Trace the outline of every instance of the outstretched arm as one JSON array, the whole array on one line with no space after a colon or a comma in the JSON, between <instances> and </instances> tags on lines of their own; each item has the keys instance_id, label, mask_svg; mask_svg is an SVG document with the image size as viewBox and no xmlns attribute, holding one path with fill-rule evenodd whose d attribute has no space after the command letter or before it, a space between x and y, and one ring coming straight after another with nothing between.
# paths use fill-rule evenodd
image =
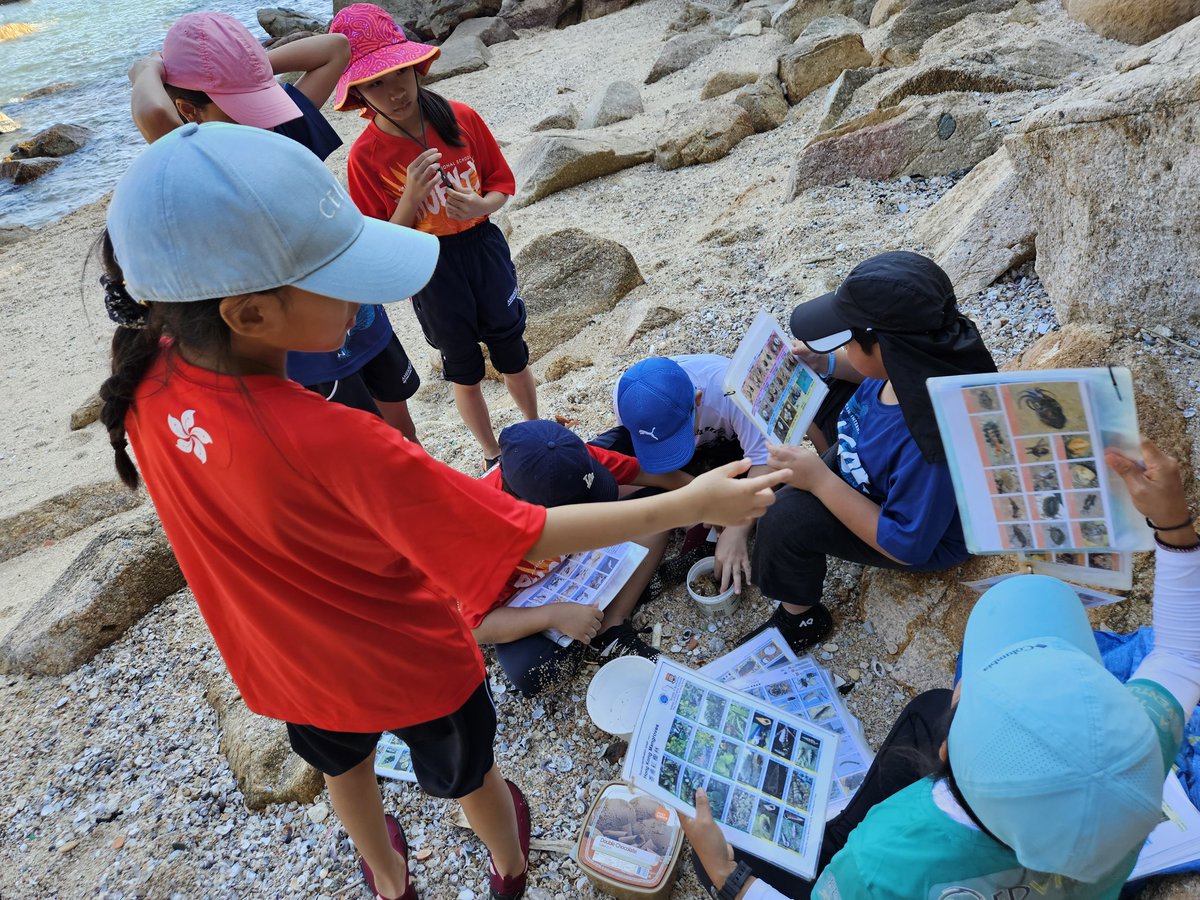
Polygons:
<instances>
[{"instance_id":1,"label":"outstretched arm","mask_svg":"<svg viewBox=\"0 0 1200 900\"><path fill-rule=\"evenodd\" d=\"M316 107L321 107L332 93L350 58L350 47L347 37L341 34L322 34L296 40L267 52L274 74L301 72L306 73L294 84Z\"/></svg>"},{"instance_id":2,"label":"outstretched arm","mask_svg":"<svg viewBox=\"0 0 1200 900\"><path fill-rule=\"evenodd\" d=\"M151 143L183 124L183 120L164 87L164 70L161 54L156 52L150 56L135 62L129 70L128 76L132 85L131 98L131 115L139 131L147 142Z\"/></svg>"}]
</instances>

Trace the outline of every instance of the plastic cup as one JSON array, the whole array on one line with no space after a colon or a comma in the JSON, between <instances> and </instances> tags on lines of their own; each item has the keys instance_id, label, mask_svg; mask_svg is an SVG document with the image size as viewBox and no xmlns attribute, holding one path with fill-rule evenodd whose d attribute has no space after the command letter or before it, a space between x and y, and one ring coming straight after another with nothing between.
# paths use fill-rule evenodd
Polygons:
<instances>
[{"instance_id":1,"label":"plastic cup","mask_svg":"<svg viewBox=\"0 0 1200 900\"><path fill-rule=\"evenodd\" d=\"M724 592L712 597L706 597L696 592L692 586L693 581L698 577L705 574L711 574L715 572L715 557L706 557L692 566L687 575L687 590L690 597L708 618L717 618L731 615L736 609L740 599L739 595L735 593L732 586Z\"/></svg>"},{"instance_id":2,"label":"plastic cup","mask_svg":"<svg viewBox=\"0 0 1200 900\"><path fill-rule=\"evenodd\" d=\"M590 682L586 696L586 708L594 724L602 730L626 740L630 738L652 682L655 669L655 663L641 657L629 656L615 659L600 668Z\"/></svg>"}]
</instances>

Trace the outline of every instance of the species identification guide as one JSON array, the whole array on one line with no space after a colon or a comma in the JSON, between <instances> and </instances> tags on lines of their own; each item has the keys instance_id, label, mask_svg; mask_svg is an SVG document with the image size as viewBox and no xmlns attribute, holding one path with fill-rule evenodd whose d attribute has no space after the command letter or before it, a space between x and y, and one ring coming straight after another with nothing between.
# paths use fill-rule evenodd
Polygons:
<instances>
[{"instance_id":1,"label":"species identification guide","mask_svg":"<svg viewBox=\"0 0 1200 900\"><path fill-rule=\"evenodd\" d=\"M805 654L797 662L734 682L729 685L775 707L802 717L840 736L829 803L826 813L827 820L838 814L846 807L865 778L874 755L861 735L858 723L846 708L834 687L828 671L819 666L811 656Z\"/></svg>"},{"instance_id":2,"label":"species identification guide","mask_svg":"<svg viewBox=\"0 0 1200 900\"><path fill-rule=\"evenodd\" d=\"M729 652L707 664L698 671L705 676L721 683L730 684L741 679L746 679L797 661L798 658L777 628L769 628L739 645Z\"/></svg>"},{"instance_id":3,"label":"species identification guide","mask_svg":"<svg viewBox=\"0 0 1200 900\"><path fill-rule=\"evenodd\" d=\"M1152 534L1135 509L1122 481L1110 472L1102 457L1105 449L1114 447L1132 456L1138 455L1139 439L1132 378L1127 368L1096 368L954 376L929 379L928 384L955 489L967 547L973 553L1092 550L1131 551L1153 549Z\"/></svg>"},{"instance_id":4,"label":"species identification guide","mask_svg":"<svg viewBox=\"0 0 1200 900\"><path fill-rule=\"evenodd\" d=\"M602 611L612 601L648 553L647 548L630 541L610 547L569 555L537 582L517 592L508 602L509 607L532 608L555 602L567 602L595 606ZM573 641L570 637L555 629L543 632L552 640L565 647Z\"/></svg>"},{"instance_id":5,"label":"species identification guide","mask_svg":"<svg viewBox=\"0 0 1200 900\"><path fill-rule=\"evenodd\" d=\"M825 826L825 816L838 746L838 736L799 717L778 709L661 657L629 744L624 771L624 780L692 816L695 789L706 788L714 817L731 844L805 878L814 877Z\"/></svg>"},{"instance_id":6,"label":"species identification guide","mask_svg":"<svg viewBox=\"0 0 1200 900\"><path fill-rule=\"evenodd\" d=\"M774 318L765 311L759 311L733 356L723 383L726 394L770 440L783 444L799 445L829 390L817 373L791 352L791 343Z\"/></svg>"}]
</instances>

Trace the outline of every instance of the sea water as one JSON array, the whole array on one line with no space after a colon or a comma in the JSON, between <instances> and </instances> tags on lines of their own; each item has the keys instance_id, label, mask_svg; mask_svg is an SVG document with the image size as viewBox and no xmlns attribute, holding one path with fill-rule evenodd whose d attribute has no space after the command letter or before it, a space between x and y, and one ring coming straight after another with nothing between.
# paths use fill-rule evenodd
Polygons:
<instances>
[{"instance_id":1,"label":"sea water","mask_svg":"<svg viewBox=\"0 0 1200 900\"><path fill-rule=\"evenodd\" d=\"M255 18L258 7L272 4L220 0L25 0L0 6L0 109L22 126L19 133L0 135L0 157L7 153L11 145L57 123L79 124L92 130L93 138L81 151L66 157L58 168L34 182L18 187L0 180L0 225L22 224L38 228L109 192L134 156L146 145L130 119L128 69L134 61L161 48L166 31L179 16L199 9L227 12L247 26L256 38L266 39ZM288 0L281 4L327 22L332 13L330 0ZM67 81L72 86L49 96L26 100L26 95L43 86ZM31 32L21 27L6 29L5 25L32 26ZM23 33L5 40L7 33Z\"/></svg>"}]
</instances>

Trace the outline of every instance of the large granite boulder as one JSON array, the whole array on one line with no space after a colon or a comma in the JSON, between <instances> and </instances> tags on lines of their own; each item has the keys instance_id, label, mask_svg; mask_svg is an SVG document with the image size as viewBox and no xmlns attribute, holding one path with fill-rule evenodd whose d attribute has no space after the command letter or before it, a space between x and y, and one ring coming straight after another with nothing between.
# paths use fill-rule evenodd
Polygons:
<instances>
[{"instance_id":1,"label":"large granite boulder","mask_svg":"<svg viewBox=\"0 0 1200 900\"><path fill-rule=\"evenodd\" d=\"M970 168L995 152L1000 142L1000 129L992 127L986 107L970 97L954 94L946 94L936 98L917 100L910 105L893 107L876 111L830 132L817 135L801 154L793 169L789 191L792 198L811 186L837 183L849 177L884 180L906 174L943 175Z\"/></svg>"},{"instance_id":2,"label":"large granite boulder","mask_svg":"<svg viewBox=\"0 0 1200 900\"><path fill-rule=\"evenodd\" d=\"M578 124L580 129L589 129L603 126L626 120L643 113L644 109L641 96L637 86L627 81L614 81L595 94L585 109Z\"/></svg>"},{"instance_id":3,"label":"large granite boulder","mask_svg":"<svg viewBox=\"0 0 1200 900\"><path fill-rule=\"evenodd\" d=\"M539 135L522 144L510 158L518 186L518 192L511 203L513 208L520 208L556 192L654 159L654 149L632 140L607 136L603 138L579 135Z\"/></svg>"},{"instance_id":4,"label":"large granite boulder","mask_svg":"<svg viewBox=\"0 0 1200 900\"><path fill-rule=\"evenodd\" d=\"M99 650L121 637L126 630L167 597L184 587L184 579L153 509L135 522L107 529L93 539L41 599L32 604L0 645L0 671L50 675L64 675L93 658Z\"/></svg>"},{"instance_id":5,"label":"large granite boulder","mask_svg":"<svg viewBox=\"0 0 1200 900\"><path fill-rule=\"evenodd\" d=\"M871 57L864 47L862 36L856 32L831 35L815 35L800 39L778 58L778 76L783 85L789 103L795 104L817 89L833 82L844 70L865 67L871 63Z\"/></svg>"},{"instance_id":6,"label":"large granite boulder","mask_svg":"<svg viewBox=\"0 0 1200 900\"><path fill-rule=\"evenodd\" d=\"M277 39L297 32L320 33L326 31L326 24L317 19L299 11L288 8L259 8L256 14L257 20L261 28L270 36Z\"/></svg>"},{"instance_id":7,"label":"large granite boulder","mask_svg":"<svg viewBox=\"0 0 1200 900\"><path fill-rule=\"evenodd\" d=\"M1162 324L1190 333L1200 324L1200 281L1196 267L1185 263L1195 255L1195 237L1200 228L1200 22L1195 20L1123 58L1118 73L1096 78L1030 114L1006 143L1038 233L1037 270L1063 322L1099 321L1147 325Z\"/></svg>"},{"instance_id":8,"label":"large granite boulder","mask_svg":"<svg viewBox=\"0 0 1200 900\"><path fill-rule=\"evenodd\" d=\"M788 0L772 15L771 26L790 41L795 41L813 21L824 17L841 16L852 18L864 24L868 21L874 4L863 0Z\"/></svg>"},{"instance_id":9,"label":"large granite boulder","mask_svg":"<svg viewBox=\"0 0 1200 900\"><path fill-rule=\"evenodd\" d=\"M1002 148L979 164L921 217L913 235L930 249L930 254L949 275L960 298L983 289L1011 268L1034 257L1036 230L1006 149Z\"/></svg>"},{"instance_id":10,"label":"large granite boulder","mask_svg":"<svg viewBox=\"0 0 1200 900\"><path fill-rule=\"evenodd\" d=\"M580 0L518 0L509 7L506 3L499 14L515 28L539 28L543 27L564 28L578 23L581 19Z\"/></svg>"},{"instance_id":11,"label":"large granite boulder","mask_svg":"<svg viewBox=\"0 0 1200 900\"><path fill-rule=\"evenodd\" d=\"M497 16L490 16L463 21L457 26L448 41L458 38L476 37L489 47L495 44L518 39L518 37L508 21Z\"/></svg>"},{"instance_id":12,"label":"large granite boulder","mask_svg":"<svg viewBox=\"0 0 1200 900\"><path fill-rule=\"evenodd\" d=\"M879 27L867 33L867 48L874 54L875 64L906 65L916 61L925 42L934 35L973 14L1005 12L1012 8L1019 0L911 0Z\"/></svg>"},{"instance_id":13,"label":"large granite boulder","mask_svg":"<svg viewBox=\"0 0 1200 900\"><path fill-rule=\"evenodd\" d=\"M8 159L0 164L0 178L7 179L19 186L33 181L53 171L62 163L62 159L47 157L39 157L27 159Z\"/></svg>"},{"instance_id":14,"label":"large granite boulder","mask_svg":"<svg viewBox=\"0 0 1200 900\"><path fill-rule=\"evenodd\" d=\"M501 0L374 0L375 4L383 9L410 34L422 40L433 40L442 41L449 37L460 23L472 19L494 16L500 12ZM334 0L333 7L334 14L352 3L361 0Z\"/></svg>"},{"instance_id":15,"label":"large granite boulder","mask_svg":"<svg viewBox=\"0 0 1200 900\"><path fill-rule=\"evenodd\" d=\"M645 80L645 84L652 84L673 73L682 70L712 51L725 38L711 33L698 32L681 34L668 39Z\"/></svg>"},{"instance_id":16,"label":"large granite boulder","mask_svg":"<svg viewBox=\"0 0 1200 900\"><path fill-rule=\"evenodd\" d=\"M81 485L0 520L0 563L37 547L58 541L111 516L131 510L145 501L145 494L131 491L122 483L116 480L94 484Z\"/></svg>"},{"instance_id":17,"label":"large granite boulder","mask_svg":"<svg viewBox=\"0 0 1200 900\"><path fill-rule=\"evenodd\" d=\"M525 337L529 346L531 361L535 361L575 336L591 317L608 312L629 292L645 282L635 261L623 244L574 228L570 228L539 236L528 243L517 255L514 262L521 279L522 296L529 313Z\"/></svg>"},{"instance_id":18,"label":"large granite boulder","mask_svg":"<svg viewBox=\"0 0 1200 900\"><path fill-rule=\"evenodd\" d=\"M656 142L655 161L662 169L673 169L685 166L712 162L725 156L740 142L755 132L754 122L749 112L740 105L730 100L717 99L696 104L673 113L668 119Z\"/></svg>"},{"instance_id":19,"label":"large granite boulder","mask_svg":"<svg viewBox=\"0 0 1200 900\"><path fill-rule=\"evenodd\" d=\"M1102 36L1131 44L1144 44L1165 34L1200 15L1200 0L1094 0L1062 0L1062 5L1069 16L1083 23Z\"/></svg>"},{"instance_id":20,"label":"large granite boulder","mask_svg":"<svg viewBox=\"0 0 1200 900\"><path fill-rule=\"evenodd\" d=\"M784 122L789 112L789 107L780 82L774 74L761 76L755 83L742 88L735 96L733 101L748 112L755 132L760 133L772 130Z\"/></svg>"},{"instance_id":21,"label":"large granite boulder","mask_svg":"<svg viewBox=\"0 0 1200 900\"><path fill-rule=\"evenodd\" d=\"M481 70L487 67L491 54L484 42L478 36L470 35L448 39L441 47L441 54L433 62L423 80L427 84L464 74Z\"/></svg>"}]
</instances>

